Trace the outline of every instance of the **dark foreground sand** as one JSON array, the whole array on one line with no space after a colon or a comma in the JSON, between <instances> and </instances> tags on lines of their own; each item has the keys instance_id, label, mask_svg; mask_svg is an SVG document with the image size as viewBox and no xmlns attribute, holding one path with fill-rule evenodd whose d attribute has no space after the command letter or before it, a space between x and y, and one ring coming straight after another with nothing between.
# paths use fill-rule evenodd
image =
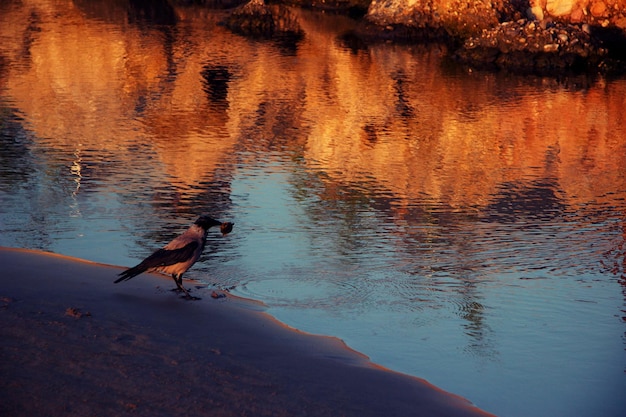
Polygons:
<instances>
[{"instance_id":1,"label":"dark foreground sand","mask_svg":"<svg viewBox=\"0 0 626 417\"><path fill-rule=\"evenodd\" d=\"M210 290L194 290L203 300L188 301L169 291L174 282L158 275L145 274L123 284L113 284L114 277L123 269L35 251L0 248L0 416L269 416L488 416L460 397L444 392L422 380L386 370L376 366L337 339L303 334L281 324L266 314L254 303L232 297L213 299Z\"/></svg>"}]
</instances>

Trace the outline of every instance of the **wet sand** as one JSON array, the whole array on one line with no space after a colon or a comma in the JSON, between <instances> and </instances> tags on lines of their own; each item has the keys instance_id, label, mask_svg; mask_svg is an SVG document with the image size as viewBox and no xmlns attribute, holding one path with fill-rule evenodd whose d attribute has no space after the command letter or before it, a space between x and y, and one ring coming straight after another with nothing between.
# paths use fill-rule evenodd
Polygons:
<instances>
[{"instance_id":1,"label":"wet sand","mask_svg":"<svg viewBox=\"0 0 626 417\"><path fill-rule=\"evenodd\" d=\"M126 415L159 416L489 416L462 398L443 391L425 381L381 368L337 339L306 334L285 326L263 312L261 305L229 295L219 299L211 298L211 289L195 289L192 282L184 283L202 300L188 301L171 291L173 280L156 274L145 274L124 283L112 284L122 268L88 262L53 254L20 249L0 248L0 261L3 266L0 281L0 416L115 416Z\"/></svg>"}]
</instances>

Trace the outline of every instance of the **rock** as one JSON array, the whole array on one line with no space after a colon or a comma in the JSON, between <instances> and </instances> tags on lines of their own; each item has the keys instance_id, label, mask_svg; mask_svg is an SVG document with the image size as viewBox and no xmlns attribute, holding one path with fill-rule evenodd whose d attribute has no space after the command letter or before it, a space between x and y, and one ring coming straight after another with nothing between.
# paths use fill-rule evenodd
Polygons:
<instances>
[{"instance_id":1,"label":"rock","mask_svg":"<svg viewBox=\"0 0 626 417\"><path fill-rule=\"evenodd\" d=\"M365 17L368 22L384 28L389 25L395 26L400 25L411 28L426 28L438 30L442 29L452 37L465 37L478 35L483 29L488 29L498 24L502 17L513 13L513 8L508 0L450 0L446 1L428 0L379 0L371 3Z\"/></svg>"},{"instance_id":2,"label":"rock","mask_svg":"<svg viewBox=\"0 0 626 417\"><path fill-rule=\"evenodd\" d=\"M546 4L546 10L550 15L555 16L563 16L570 13L576 0L548 0Z\"/></svg>"},{"instance_id":3,"label":"rock","mask_svg":"<svg viewBox=\"0 0 626 417\"><path fill-rule=\"evenodd\" d=\"M454 57L461 62L478 68L493 67L515 72L534 73L546 75L563 73L564 71L577 72L592 70L597 70L603 65L608 68L606 50L599 46L599 40L592 38L591 34L576 26L555 22L550 25L537 25L532 22L517 21L504 23L493 29L485 32L479 37L473 37L469 39L454 53ZM611 62L610 68L614 69L619 67L615 62Z\"/></svg>"},{"instance_id":4,"label":"rock","mask_svg":"<svg viewBox=\"0 0 626 417\"><path fill-rule=\"evenodd\" d=\"M559 47L559 45L557 44L546 44L544 45L543 46L543 51L549 53L555 52L558 51Z\"/></svg>"},{"instance_id":5,"label":"rock","mask_svg":"<svg viewBox=\"0 0 626 417\"><path fill-rule=\"evenodd\" d=\"M531 20L538 20L540 21L544 19L544 15L542 7L538 5L536 5L527 9L527 17Z\"/></svg>"},{"instance_id":6,"label":"rock","mask_svg":"<svg viewBox=\"0 0 626 417\"><path fill-rule=\"evenodd\" d=\"M280 5L267 5L261 0L253 0L248 3L234 10L226 19L224 23L230 30L241 35L265 38L272 38L276 36L286 36L291 37L296 41L302 38L304 34L296 17L294 17L287 7Z\"/></svg>"},{"instance_id":7,"label":"rock","mask_svg":"<svg viewBox=\"0 0 626 417\"><path fill-rule=\"evenodd\" d=\"M72 307L68 307L65 312L65 315L71 317L75 318L90 317L92 313L88 312L81 312L80 309Z\"/></svg>"},{"instance_id":8,"label":"rock","mask_svg":"<svg viewBox=\"0 0 626 417\"><path fill-rule=\"evenodd\" d=\"M367 12L370 5L376 6L376 0L279 0L277 3L304 8L324 11L328 11L333 13L344 14L348 15L354 18L362 18ZM270 3L275 3L275 1L271 1Z\"/></svg>"},{"instance_id":9,"label":"rock","mask_svg":"<svg viewBox=\"0 0 626 417\"><path fill-rule=\"evenodd\" d=\"M219 293L215 291L212 291L211 296L214 299L218 299L227 297L225 296L227 295L223 293Z\"/></svg>"},{"instance_id":10,"label":"rock","mask_svg":"<svg viewBox=\"0 0 626 417\"><path fill-rule=\"evenodd\" d=\"M601 1L597 1L592 4L590 11L591 15L597 18L600 17L606 17L606 13L607 9L606 5Z\"/></svg>"},{"instance_id":11,"label":"rock","mask_svg":"<svg viewBox=\"0 0 626 417\"><path fill-rule=\"evenodd\" d=\"M626 33L626 16L618 18L614 21L615 26L625 31Z\"/></svg>"},{"instance_id":12,"label":"rock","mask_svg":"<svg viewBox=\"0 0 626 417\"><path fill-rule=\"evenodd\" d=\"M573 23L578 23L582 21L584 16L583 8L582 10L581 6L577 7L571 12L570 17L570 21Z\"/></svg>"}]
</instances>

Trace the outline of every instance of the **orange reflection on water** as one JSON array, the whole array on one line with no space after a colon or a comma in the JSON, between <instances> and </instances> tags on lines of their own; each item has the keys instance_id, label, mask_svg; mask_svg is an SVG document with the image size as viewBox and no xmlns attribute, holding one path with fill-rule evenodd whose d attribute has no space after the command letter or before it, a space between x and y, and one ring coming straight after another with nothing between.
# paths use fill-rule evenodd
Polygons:
<instances>
[{"instance_id":1,"label":"orange reflection on water","mask_svg":"<svg viewBox=\"0 0 626 417\"><path fill-rule=\"evenodd\" d=\"M337 30L350 24L340 18L331 29L309 13L294 11L306 32L305 40L291 49L232 35L217 24L221 16L186 8L176 9L178 24L160 27L129 23L125 9L112 4L102 20L86 5L31 0L17 9L7 8L1 31L7 41L1 52L10 59L5 83L8 94L38 137L47 139L52 146L109 150L136 149L136 143L146 144L162 164L164 178L183 190L213 179L218 168L234 169L236 151L248 151L242 158L273 150L301 155L307 166L325 172L325 181L341 184L368 183L394 197L394 208L400 211L425 199L456 209L485 207L506 183L524 183L539 176L554 179L570 204L581 204L624 188L626 82L598 82L583 90L571 91L543 79L509 78L485 74L471 76L445 69L439 50L379 45L362 52L338 46ZM151 163L136 151L127 153L128 165Z\"/></svg>"},{"instance_id":2,"label":"orange reflection on water","mask_svg":"<svg viewBox=\"0 0 626 417\"><path fill-rule=\"evenodd\" d=\"M403 106L389 105L398 99L398 88L361 89L361 103L388 103L378 109L367 105L339 106L336 113L349 115L338 120L329 110L315 113L322 116L330 114L328 120L318 120L322 128L309 137L306 156L337 181L353 183L373 178L409 206L426 197L452 207L472 207L486 205L502 184L527 181L539 177L554 178L571 203L581 203L599 198L615 190L624 190L626 153L624 118L626 83L622 81L611 83L610 88L602 84L594 85L586 91L573 92L558 88L545 90L540 86L523 86L509 85L510 91L497 91L503 85L490 82L491 76L471 78L439 78L433 83L427 74L433 67L406 66L398 70L399 63L394 65L395 73L386 69L389 59L382 58L371 63L369 70L361 73L375 73L378 85L393 85L393 78L399 71L406 75L402 82ZM367 85L375 81L363 79L353 85ZM411 109L409 116L404 118L402 112ZM328 125L341 127L329 131ZM396 51L397 55L410 52Z\"/></svg>"}]
</instances>

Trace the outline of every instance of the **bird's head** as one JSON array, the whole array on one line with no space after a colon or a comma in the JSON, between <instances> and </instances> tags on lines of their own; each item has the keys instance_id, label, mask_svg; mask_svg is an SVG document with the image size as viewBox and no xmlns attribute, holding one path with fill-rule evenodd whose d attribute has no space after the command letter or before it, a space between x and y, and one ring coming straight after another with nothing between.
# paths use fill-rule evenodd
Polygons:
<instances>
[{"instance_id":1,"label":"bird's head","mask_svg":"<svg viewBox=\"0 0 626 417\"><path fill-rule=\"evenodd\" d=\"M207 230L211 227L215 226L219 226L223 223L210 217L205 215L203 215L198 218L195 222L195 224L201 227L205 230Z\"/></svg>"},{"instance_id":2,"label":"bird's head","mask_svg":"<svg viewBox=\"0 0 626 417\"><path fill-rule=\"evenodd\" d=\"M230 222L222 222L205 215L203 215L196 220L195 224L201 227L205 230L207 230L211 227L216 226L220 226L220 230L223 235L230 233L233 229L234 223Z\"/></svg>"}]
</instances>

